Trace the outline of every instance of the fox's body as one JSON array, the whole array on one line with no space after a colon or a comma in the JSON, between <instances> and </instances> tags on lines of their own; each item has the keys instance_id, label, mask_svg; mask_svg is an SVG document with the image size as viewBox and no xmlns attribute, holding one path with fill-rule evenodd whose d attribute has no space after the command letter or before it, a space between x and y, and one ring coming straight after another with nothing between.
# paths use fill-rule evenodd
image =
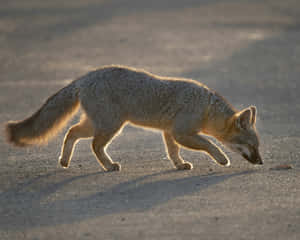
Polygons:
<instances>
[{"instance_id":1,"label":"fox's body","mask_svg":"<svg viewBox=\"0 0 300 240\"><path fill-rule=\"evenodd\" d=\"M229 160L221 149L200 134L204 133L213 136L228 146L244 155L251 163L261 163L258 151L258 141L255 129L255 120L256 112L255 107L251 107L241 112L237 111L220 96L205 86L193 80L162 77L138 70L120 66L108 66L89 73L73 82L48 99L46 103L35 114L21 122L12 122L7 124L8 140L18 146L38 144L46 141L57 133L70 117L81 106L84 112L80 123L71 127L65 138L60 159L61 166L68 167L76 141L81 138L93 137L93 149L99 162L105 170L120 170L120 165L112 161L105 151L105 148L126 122L145 127L154 128L162 131L168 155L178 169L192 169L192 164L183 161L179 154L179 147L181 146L206 152L219 163L223 165L229 165Z\"/></svg>"}]
</instances>

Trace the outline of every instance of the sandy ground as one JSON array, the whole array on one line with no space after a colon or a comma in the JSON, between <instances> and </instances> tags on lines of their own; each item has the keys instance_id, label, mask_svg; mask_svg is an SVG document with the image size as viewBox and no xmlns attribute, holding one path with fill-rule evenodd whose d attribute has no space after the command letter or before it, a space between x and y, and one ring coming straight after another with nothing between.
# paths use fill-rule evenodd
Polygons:
<instances>
[{"instance_id":1,"label":"sandy ground","mask_svg":"<svg viewBox=\"0 0 300 240\"><path fill-rule=\"evenodd\" d=\"M5 143L3 133L0 137L0 236L2 240L25 239L39 240L50 239L265 239L300 239L300 97L300 5L298 0L242 1L222 0L153 0L149 1L131 0L41 1L37 0L17 1L12 0L0 4L0 122L24 118L38 108L47 97L75 78L99 66L107 64L123 64L142 68L158 74L194 78L217 90L239 109L254 104L259 109L257 126L261 137L261 151L265 164L261 167L253 167L236 154L228 152L233 164L229 169L218 166L202 153L183 150L182 155L194 164L194 171L175 171L165 155L160 133L147 131L128 126L108 149L113 159L120 162L123 168L121 172L105 173L101 170L90 149L89 140L78 143L70 168L66 170L59 168L57 164L63 133L46 146L26 149L13 148ZM294 169L277 171L269 169L279 164L290 164Z\"/></svg>"}]
</instances>

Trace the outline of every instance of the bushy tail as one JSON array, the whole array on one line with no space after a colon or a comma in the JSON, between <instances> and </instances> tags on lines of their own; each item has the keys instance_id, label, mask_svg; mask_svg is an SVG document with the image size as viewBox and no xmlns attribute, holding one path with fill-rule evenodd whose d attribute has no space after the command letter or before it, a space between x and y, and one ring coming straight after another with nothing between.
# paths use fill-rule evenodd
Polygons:
<instances>
[{"instance_id":1,"label":"bushy tail","mask_svg":"<svg viewBox=\"0 0 300 240\"><path fill-rule=\"evenodd\" d=\"M72 82L71 84L62 89L52 96L48 98L41 108L31 116L24 120L23 121L9 122L6 125L6 134L8 142L21 147L46 143L50 138L55 136L58 132L76 112L79 106L78 94L76 88Z\"/></svg>"}]
</instances>

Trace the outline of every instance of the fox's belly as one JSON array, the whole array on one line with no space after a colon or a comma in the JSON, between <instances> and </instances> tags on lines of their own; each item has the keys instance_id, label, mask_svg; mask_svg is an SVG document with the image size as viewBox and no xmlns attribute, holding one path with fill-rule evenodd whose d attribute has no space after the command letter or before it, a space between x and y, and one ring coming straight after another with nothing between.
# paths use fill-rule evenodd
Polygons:
<instances>
[{"instance_id":1,"label":"fox's belly","mask_svg":"<svg viewBox=\"0 0 300 240\"><path fill-rule=\"evenodd\" d=\"M138 115L130 116L128 118L128 122L134 125L140 126L143 127L156 129L161 130L165 130L170 129L173 124L173 119L169 116L162 116L158 114L156 115L149 115L145 114L142 116L136 116Z\"/></svg>"}]
</instances>

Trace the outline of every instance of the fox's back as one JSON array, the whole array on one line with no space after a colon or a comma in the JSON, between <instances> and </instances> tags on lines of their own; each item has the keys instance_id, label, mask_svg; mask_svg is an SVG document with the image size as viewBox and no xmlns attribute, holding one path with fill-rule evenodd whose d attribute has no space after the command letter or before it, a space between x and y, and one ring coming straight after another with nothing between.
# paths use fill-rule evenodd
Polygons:
<instances>
[{"instance_id":1,"label":"fox's back","mask_svg":"<svg viewBox=\"0 0 300 240\"><path fill-rule=\"evenodd\" d=\"M90 73L81 80L81 94L83 98L88 97L90 101L97 102L99 106L103 103L111 104L117 107L132 123L147 125L147 121L150 121L152 126L156 121L158 126L164 122L171 121L178 112L185 108L190 108L191 111L196 108L204 108L208 103L208 99L209 91L207 87L203 85L191 80L170 78L154 75L144 71L118 66L109 66Z\"/></svg>"}]
</instances>

